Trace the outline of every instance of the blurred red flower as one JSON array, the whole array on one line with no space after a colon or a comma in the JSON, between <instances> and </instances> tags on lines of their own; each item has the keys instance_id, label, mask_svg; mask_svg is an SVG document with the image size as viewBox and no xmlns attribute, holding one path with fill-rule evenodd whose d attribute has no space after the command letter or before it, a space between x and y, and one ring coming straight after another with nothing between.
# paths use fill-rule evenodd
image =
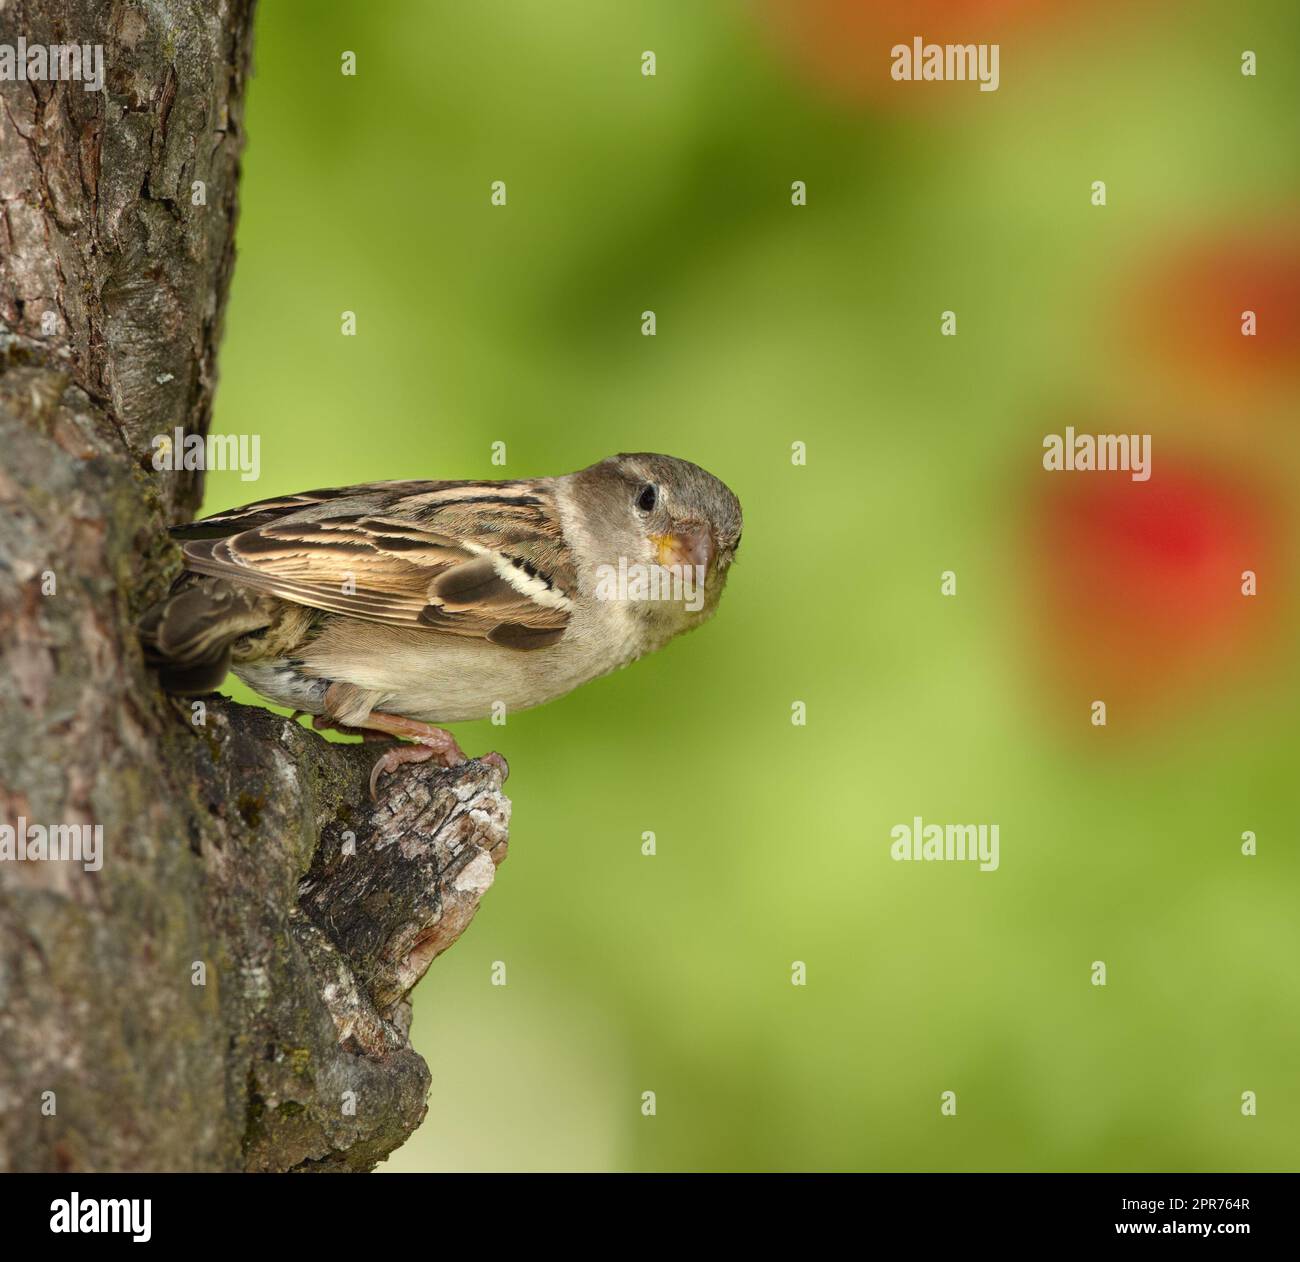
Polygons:
<instances>
[{"instance_id":1,"label":"blurred red flower","mask_svg":"<svg viewBox=\"0 0 1300 1262\"><path fill-rule=\"evenodd\" d=\"M1135 710L1235 676L1265 662L1267 632L1281 606L1284 522L1277 499L1256 479L1172 456L1154 445L1151 480L1136 483L1127 472L1042 473L1049 480L1032 503L1030 532L1035 553L1036 595L1041 597L1042 654L1074 706L1105 700L1109 710ZM1243 595L1243 572L1257 574L1258 595Z\"/></svg>"}]
</instances>

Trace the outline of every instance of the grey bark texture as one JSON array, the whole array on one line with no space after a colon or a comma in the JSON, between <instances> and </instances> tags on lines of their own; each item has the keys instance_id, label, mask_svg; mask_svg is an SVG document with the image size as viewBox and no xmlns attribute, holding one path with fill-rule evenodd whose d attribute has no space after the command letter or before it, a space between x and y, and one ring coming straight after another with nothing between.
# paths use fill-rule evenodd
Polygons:
<instances>
[{"instance_id":1,"label":"grey bark texture","mask_svg":"<svg viewBox=\"0 0 1300 1262\"><path fill-rule=\"evenodd\" d=\"M509 807L496 768L476 762L448 771L424 763L385 778L377 804L365 788L375 747L333 744L275 714L213 698L198 706L165 697L144 665L135 629L138 616L166 590L179 565L165 526L192 515L203 493L199 474L155 471L151 439L174 431L207 432L215 383L216 353L231 270L252 0L0 0L0 44L101 43L106 83L95 93L74 82L0 82L0 826L102 825L102 869L42 858L0 858L0 1170L367 1170L403 1142L423 1117L430 1073L409 1044L410 991L433 959L464 931L506 850Z\"/></svg>"}]
</instances>

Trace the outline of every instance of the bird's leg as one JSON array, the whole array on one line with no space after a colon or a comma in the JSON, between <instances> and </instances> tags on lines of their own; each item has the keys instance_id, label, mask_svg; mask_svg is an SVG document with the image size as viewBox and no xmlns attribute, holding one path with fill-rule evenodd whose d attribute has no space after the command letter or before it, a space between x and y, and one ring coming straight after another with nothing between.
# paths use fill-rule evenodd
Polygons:
<instances>
[{"instance_id":1,"label":"bird's leg","mask_svg":"<svg viewBox=\"0 0 1300 1262\"><path fill-rule=\"evenodd\" d=\"M420 721L376 711L370 713L362 723L356 726L356 730L376 732L414 742L418 745L429 748L438 757L444 766L455 766L468 760L452 734L444 729Z\"/></svg>"},{"instance_id":2,"label":"bird's leg","mask_svg":"<svg viewBox=\"0 0 1300 1262\"><path fill-rule=\"evenodd\" d=\"M345 734L360 736L364 742L369 743L386 742L389 736L385 733L369 730L365 728L340 724L323 715L312 715L312 726L315 731L332 730Z\"/></svg>"}]
</instances>

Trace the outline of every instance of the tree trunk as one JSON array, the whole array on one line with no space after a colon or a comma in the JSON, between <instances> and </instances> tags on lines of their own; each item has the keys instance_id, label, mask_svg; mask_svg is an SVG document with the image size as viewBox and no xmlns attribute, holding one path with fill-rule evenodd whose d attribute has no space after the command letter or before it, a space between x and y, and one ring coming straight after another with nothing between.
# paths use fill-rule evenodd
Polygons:
<instances>
[{"instance_id":1,"label":"tree trunk","mask_svg":"<svg viewBox=\"0 0 1300 1262\"><path fill-rule=\"evenodd\" d=\"M195 512L202 474L154 470L154 436L207 431L214 389L216 352L231 268L253 0L0 0L0 43L103 45L103 90L52 81L0 81L0 1167L15 1170L367 1170L404 1141L423 1117L430 1074L408 1043L410 988L465 927L505 853L509 807L496 769L477 762L446 772L424 763L386 778L377 804L366 793L372 748L328 743L288 719L221 700L168 700L142 662L135 621L166 589L180 564L165 527ZM91 843L77 859L41 857L70 844L72 824L103 829L98 863Z\"/></svg>"}]
</instances>

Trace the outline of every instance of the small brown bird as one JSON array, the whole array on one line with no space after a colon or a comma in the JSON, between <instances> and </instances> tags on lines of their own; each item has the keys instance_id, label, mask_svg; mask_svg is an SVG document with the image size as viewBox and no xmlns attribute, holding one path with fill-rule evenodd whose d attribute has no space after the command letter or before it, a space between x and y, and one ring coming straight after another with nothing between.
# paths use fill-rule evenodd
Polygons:
<instances>
[{"instance_id":1,"label":"small brown bird","mask_svg":"<svg viewBox=\"0 0 1300 1262\"><path fill-rule=\"evenodd\" d=\"M435 758L447 766L466 760L452 734L436 726L539 705L640 657L712 616L741 539L742 506L725 484L695 464L663 455L623 453L564 477L514 481L399 481L321 490L265 500L177 528L187 571L142 623L142 638L167 690L190 695L213 691L230 670L268 700L312 715L315 727L405 738L377 762L370 783L401 764Z\"/></svg>"}]
</instances>

